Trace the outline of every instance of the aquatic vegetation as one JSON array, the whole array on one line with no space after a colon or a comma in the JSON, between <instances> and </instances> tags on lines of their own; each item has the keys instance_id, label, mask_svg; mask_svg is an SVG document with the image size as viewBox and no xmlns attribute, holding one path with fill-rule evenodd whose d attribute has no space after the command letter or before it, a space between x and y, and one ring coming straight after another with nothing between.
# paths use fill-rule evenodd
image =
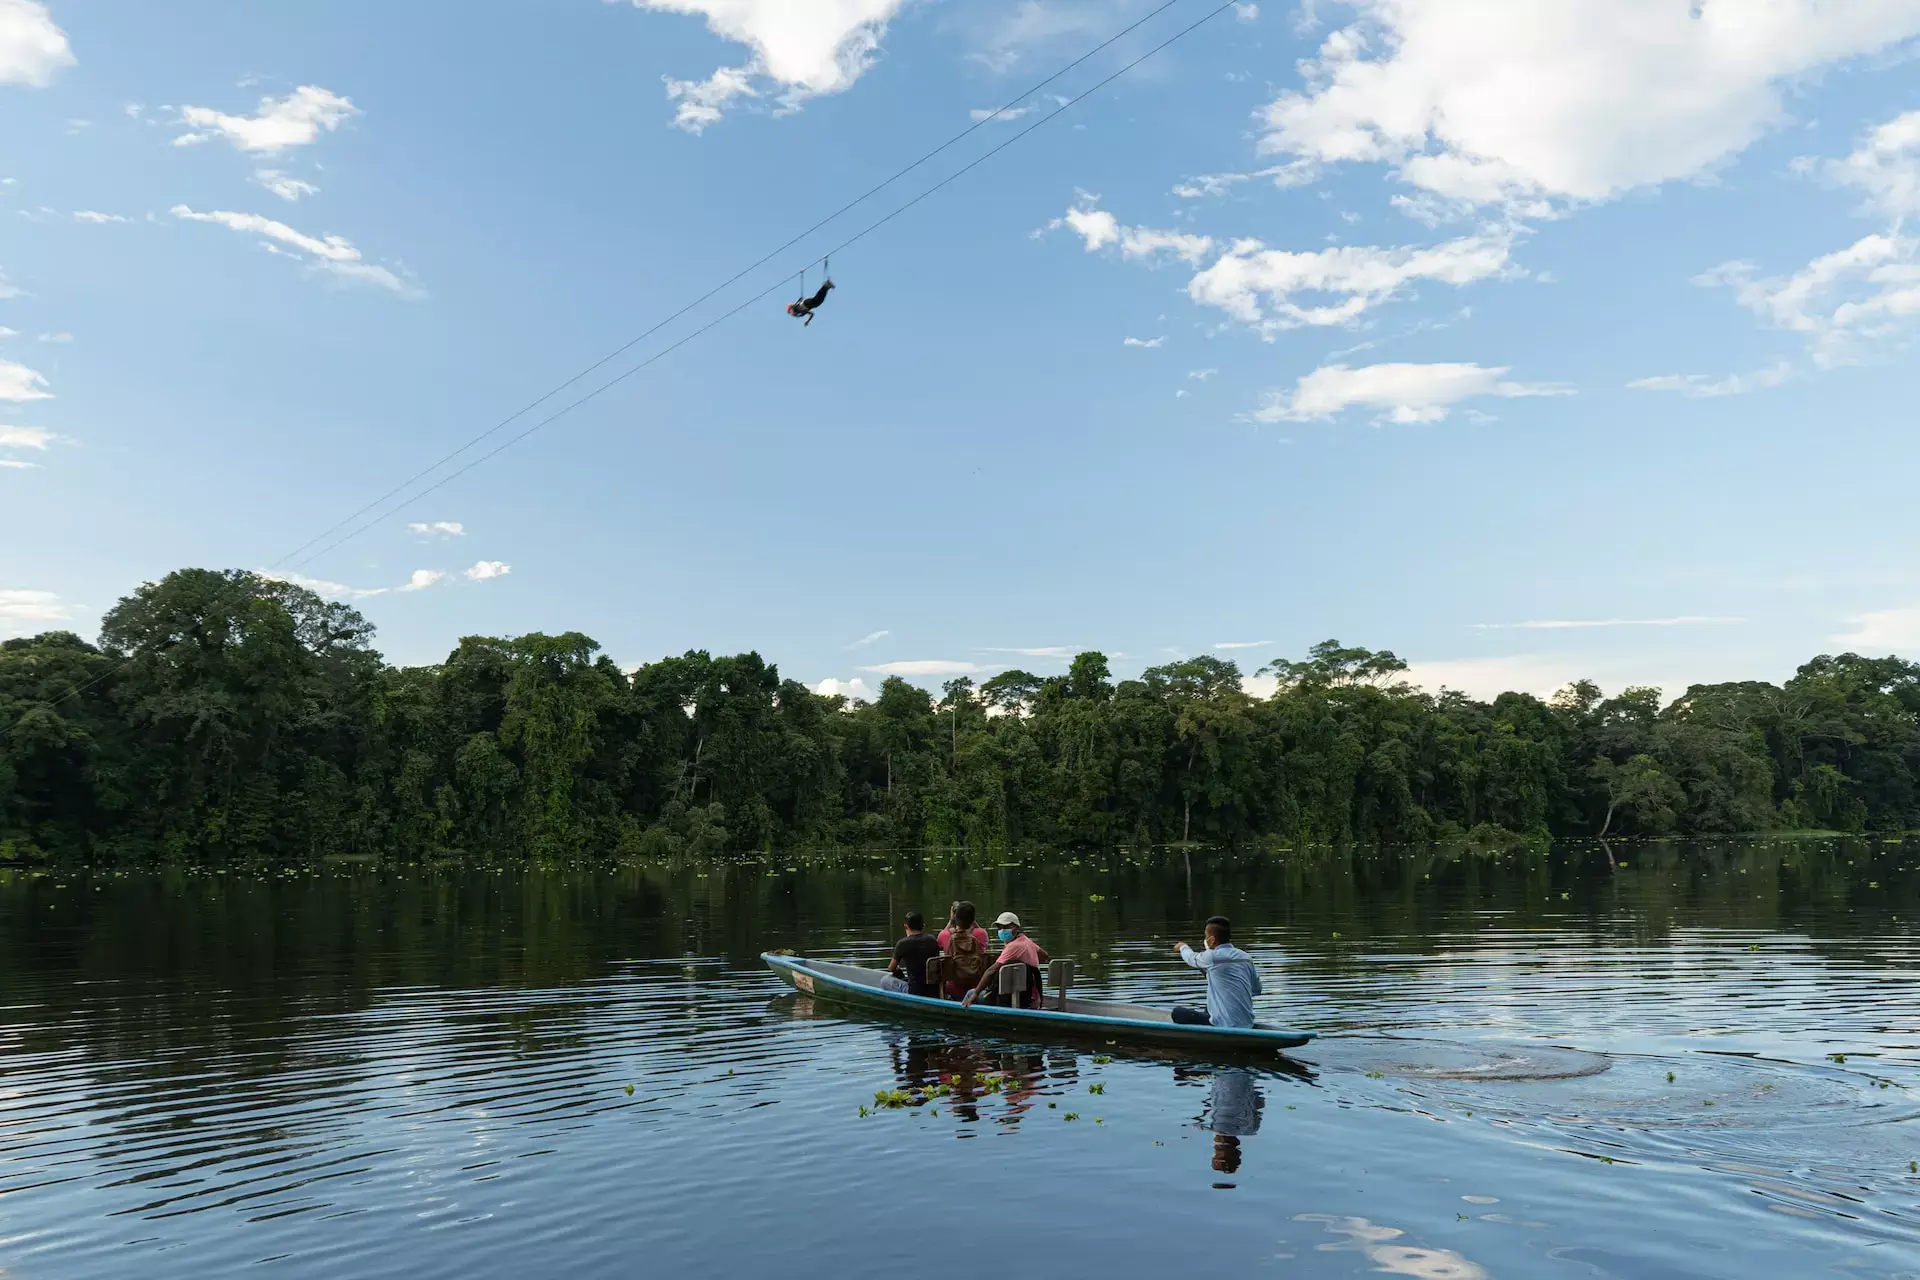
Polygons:
<instances>
[{"instance_id":1,"label":"aquatic vegetation","mask_svg":"<svg viewBox=\"0 0 1920 1280\"><path fill-rule=\"evenodd\" d=\"M1104 1094L1105 1090L1105 1083L1093 1083L1088 1086L1088 1093L1097 1095Z\"/></svg>"},{"instance_id":2,"label":"aquatic vegetation","mask_svg":"<svg viewBox=\"0 0 1920 1280\"><path fill-rule=\"evenodd\" d=\"M1112 1062L1111 1056L1107 1055L1097 1055L1091 1058L1091 1062L1095 1065L1105 1065Z\"/></svg>"},{"instance_id":3,"label":"aquatic vegetation","mask_svg":"<svg viewBox=\"0 0 1920 1280\"><path fill-rule=\"evenodd\" d=\"M635 1094L636 1088L634 1084L629 1083L624 1086L624 1093L630 1097Z\"/></svg>"}]
</instances>

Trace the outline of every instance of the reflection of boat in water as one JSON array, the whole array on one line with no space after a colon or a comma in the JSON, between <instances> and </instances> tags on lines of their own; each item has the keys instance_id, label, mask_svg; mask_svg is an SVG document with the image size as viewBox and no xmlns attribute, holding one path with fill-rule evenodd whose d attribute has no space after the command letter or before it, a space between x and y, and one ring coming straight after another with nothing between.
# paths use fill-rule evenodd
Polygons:
<instances>
[{"instance_id":1,"label":"reflection of boat in water","mask_svg":"<svg viewBox=\"0 0 1920 1280\"><path fill-rule=\"evenodd\" d=\"M782 980L818 1000L905 1016L924 1017L1029 1038L1096 1039L1115 1044L1176 1046L1189 1051L1230 1054L1267 1053L1301 1046L1312 1040L1312 1034L1263 1025L1242 1029L1174 1023L1168 1010L1116 1003L1070 999L1060 1002L1050 999L1045 1008L1020 1008L977 1004L965 1009L957 1002L887 990L880 985L881 971L856 965L810 960L768 953L761 958Z\"/></svg>"}]
</instances>

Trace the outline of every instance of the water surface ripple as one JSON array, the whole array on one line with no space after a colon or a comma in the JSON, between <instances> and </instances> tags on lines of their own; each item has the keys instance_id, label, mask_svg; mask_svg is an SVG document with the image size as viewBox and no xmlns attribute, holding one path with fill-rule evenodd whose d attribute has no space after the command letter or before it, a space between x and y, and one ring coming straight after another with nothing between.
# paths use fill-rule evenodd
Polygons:
<instances>
[{"instance_id":1,"label":"water surface ripple","mask_svg":"<svg viewBox=\"0 0 1920 1280\"><path fill-rule=\"evenodd\" d=\"M268 1272L312 1277L737 1273L758 1265L803 1278L884 1276L944 1255L1017 1258L1032 1273L1142 1275L1195 1267L1294 1276L1920 1276L1920 942L1920 842L1834 840L1635 848L1496 859L1417 853L1067 857L1014 866L898 857L573 867L377 866L115 872L0 870L0 1277L159 1277ZM1226 911L1267 975L1261 1016L1320 1033L1290 1060L1232 1063L985 1038L858 1017L783 991L756 959L768 947L880 964L906 908L940 915L954 896L1020 911L1045 946L1078 958L1082 993L1162 1005L1202 994L1171 951L1208 913Z\"/></svg>"}]
</instances>

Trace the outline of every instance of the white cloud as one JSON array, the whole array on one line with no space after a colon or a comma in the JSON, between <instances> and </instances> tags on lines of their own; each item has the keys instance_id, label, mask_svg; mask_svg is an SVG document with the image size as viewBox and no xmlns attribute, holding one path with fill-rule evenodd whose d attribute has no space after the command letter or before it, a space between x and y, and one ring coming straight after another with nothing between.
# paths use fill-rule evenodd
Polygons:
<instances>
[{"instance_id":1,"label":"white cloud","mask_svg":"<svg viewBox=\"0 0 1920 1280\"><path fill-rule=\"evenodd\" d=\"M1381 420L1399 423L1431 423L1446 420L1453 406L1468 398L1567 395L1573 392L1557 384L1530 384L1505 381L1506 367L1486 368L1470 363L1391 363L1357 367L1327 365L1299 378L1293 392L1268 392L1263 407L1251 416L1261 422L1326 420L1356 405L1382 410Z\"/></svg>"},{"instance_id":2,"label":"white cloud","mask_svg":"<svg viewBox=\"0 0 1920 1280\"><path fill-rule=\"evenodd\" d=\"M1011 122L1029 114L1035 109L1030 105L1005 109L974 109L970 111L970 118L976 124L991 120L998 122Z\"/></svg>"},{"instance_id":3,"label":"white cloud","mask_svg":"<svg viewBox=\"0 0 1920 1280\"><path fill-rule=\"evenodd\" d=\"M1123 346L1147 349L1157 349L1164 345L1165 336L1158 336L1151 339L1141 339L1129 336L1123 340Z\"/></svg>"},{"instance_id":4,"label":"white cloud","mask_svg":"<svg viewBox=\"0 0 1920 1280\"><path fill-rule=\"evenodd\" d=\"M1628 619L1564 620L1560 619L1534 620L1502 624L1481 623L1472 625L1474 629L1492 630L1509 629L1558 630L1628 627L1662 627L1704 625L1732 625L1745 623L1746 619L1738 617L1712 616L1677 616L1664 618Z\"/></svg>"},{"instance_id":5,"label":"white cloud","mask_svg":"<svg viewBox=\"0 0 1920 1280\"><path fill-rule=\"evenodd\" d=\"M1200 175L1183 180L1172 188L1171 194L1183 199L1202 199L1223 196L1240 184L1259 179L1271 179L1274 186L1283 189L1307 185L1316 180L1320 173L1320 166L1312 160L1298 160L1249 172L1234 172Z\"/></svg>"},{"instance_id":6,"label":"white cloud","mask_svg":"<svg viewBox=\"0 0 1920 1280\"><path fill-rule=\"evenodd\" d=\"M73 610L53 592L23 589L0 589L0 630L17 632L38 629L39 624L55 623L69 621Z\"/></svg>"},{"instance_id":7,"label":"white cloud","mask_svg":"<svg viewBox=\"0 0 1920 1280\"><path fill-rule=\"evenodd\" d=\"M1920 109L1905 113L1871 130L1860 146L1844 159L1826 161L1820 168L1833 182L1858 188L1868 195L1867 210L1894 221L1920 213ZM1802 160L1801 168L1810 163Z\"/></svg>"},{"instance_id":8,"label":"white cloud","mask_svg":"<svg viewBox=\"0 0 1920 1280\"><path fill-rule=\"evenodd\" d=\"M1257 21L1260 15L1260 9L1257 3L1246 2L1234 4L1234 13L1237 21L1248 23Z\"/></svg>"},{"instance_id":9,"label":"white cloud","mask_svg":"<svg viewBox=\"0 0 1920 1280\"><path fill-rule=\"evenodd\" d=\"M441 570L417 569L410 574L409 582L397 589L403 592L410 592L424 590L436 585L446 577L446 572Z\"/></svg>"},{"instance_id":10,"label":"white cloud","mask_svg":"<svg viewBox=\"0 0 1920 1280\"><path fill-rule=\"evenodd\" d=\"M42 87L49 85L58 72L76 64L65 33L54 23L46 5L35 0L0 0L0 83Z\"/></svg>"},{"instance_id":11,"label":"white cloud","mask_svg":"<svg viewBox=\"0 0 1920 1280\"><path fill-rule=\"evenodd\" d=\"M1731 287L1738 302L1773 327L1804 335L1816 366L1827 368L1857 361L1865 349L1896 334L1920 315L1920 240L1894 232L1865 235L1848 247L1817 257L1790 277L1758 277L1750 262L1728 262L1695 278L1696 285Z\"/></svg>"},{"instance_id":12,"label":"white cloud","mask_svg":"<svg viewBox=\"0 0 1920 1280\"><path fill-rule=\"evenodd\" d=\"M46 379L36 371L16 362L0 359L0 401L20 403L54 398L44 388L48 385Z\"/></svg>"},{"instance_id":13,"label":"white cloud","mask_svg":"<svg viewBox=\"0 0 1920 1280\"><path fill-rule=\"evenodd\" d=\"M0 459L0 469L36 469L39 464L22 460L12 459Z\"/></svg>"},{"instance_id":14,"label":"white cloud","mask_svg":"<svg viewBox=\"0 0 1920 1280\"><path fill-rule=\"evenodd\" d=\"M947 660L908 660L865 667L861 670L880 674L913 677L979 674L993 669L970 662Z\"/></svg>"},{"instance_id":15,"label":"white cloud","mask_svg":"<svg viewBox=\"0 0 1920 1280\"><path fill-rule=\"evenodd\" d=\"M777 86L782 111L796 110L806 98L840 92L850 87L870 65L889 21L907 0L632 0L637 8L701 16L715 35L749 47L750 59L740 66L721 67L704 81L665 78L668 98L677 104L675 125L695 134L717 121L735 99L760 97L753 81L766 80Z\"/></svg>"},{"instance_id":16,"label":"white cloud","mask_svg":"<svg viewBox=\"0 0 1920 1280\"><path fill-rule=\"evenodd\" d=\"M845 647L849 650L855 650L866 647L890 635L890 630L882 629L872 632L852 642Z\"/></svg>"},{"instance_id":17,"label":"white cloud","mask_svg":"<svg viewBox=\"0 0 1920 1280\"><path fill-rule=\"evenodd\" d=\"M1848 58L1888 49L1920 32L1920 0L1713 0L1692 4L1661 0L1352 0L1357 20L1332 34L1303 69L1306 88L1282 93L1263 110L1263 150L1323 162L1374 162L1395 166L1399 179L1445 200L1510 203L1548 197L1598 201L1631 189L1696 176L1740 153L1785 116L1781 88L1794 78Z\"/></svg>"},{"instance_id":18,"label":"white cloud","mask_svg":"<svg viewBox=\"0 0 1920 1280\"><path fill-rule=\"evenodd\" d=\"M407 525L408 531L418 535L430 535L463 536L465 532L463 523L455 521L439 521L435 522L414 522Z\"/></svg>"},{"instance_id":19,"label":"white cloud","mask_svg":"<svg viewBox=\"0 0 1920 1280\"><path fill-rule=\"evenodd\" d=\"M1765 369L1746 374L1733 374L1718 378L1702 374L1664 375L1633 380L1626 385L1631 389L1675 392L1690 398L1714 398L1744 394L1781 385L1792 377L1792 367L1783 361Z\"/></svg>"},{"instance_id":20,"label":"white cloud","mask_svg":"<svg viewBox=\"0 0 1920 1280\"><path fill-rule=\"evenodd\" d=\"M58 438L53 432L42 428L0 425L0 448L28 448L45 451L52 441Z\"/></svg>"},{"instance_id":21,"label":"white cloud","mask_svg":"<svg viewBox=\"0 0 1920 1280\"><path fill-rule=\"evenodd\" d=\"M1204 382L1217 375L1219 371L1216 367L1189 371L1187 378L1194 380Z\"/></svg>"},{"instance_id":22,"label":"white cloud","mask_svg":"<svg viewBox=\"0 0 1920 1280\"><path fill-rule=\"evenodd\" d=\"M38 342L48 344L65 344L73 342L73 334L66 332L41 333L37 337Z\"/></svg>"},{"instance_id":23,"label":"white cloud","mask_svg":"<svg viewBox=\"0 0 1920 1280\"><path fill-rule=\"evenodd\" d=\"M875 696L862 680L857 677L847 682L830 677L821 681L812 689L815 693L824 696L844 696L851 702L872 702Z\"/></svg>"},{"instance_id":24,"label":"white cloud","mask_svg":"<svg viewBox=\"0 0 1920 1280\"><path fill-rule=\"evenodd\" d=\"M1210 237L1181 232L1124 226L1109 212L1090 207L1082 206L1068 210L1063 216L1047 223L1046 231L1068 228L1083 238L1087 253L1097 252L1111 246L1117 246L1124 257L1152 259L1164 253L1196 265L1212 250L1214 243Z\"/></svg>"},{"instance_id":25,"label":"white cloud","mask_svg":"<svg viewBox=\"0 0 1920 1280\"><path fill-rule=\"evenodd\" d=\"M511 565L501 561L481 560L464 571L467 580L476 582L492 580L508 575L511 571Z\"/></svg>"},{"instance_id":26,"label":"white cloud","mask_svg":"<svg viewBox=\"0 0 1920 1280\"><path fill-rule=\"evenodd\" d=\"M9 282L3 269L0 269L0 300L13 298L27 295L20 289Z\"/></svg>"},{"instance_id":27,"label":"white cloud","mask_svg":"<svg viewBox=\"0 0 1920 1280\"><path fill-rule=\"evenodd\" d=\"M1832 643L1844 649L1868 654L1893 652L1920 653L1920 605L1866 613L1849 619L1851 630L1831 637Z\"/></svg>"},{"instance_id":28,"label":"white cloud","mask_svg":"<svg viewBox=\"0 0 1920 1280\"><path fill-rule=\"evenodd\" d=\"M19 331L6 326L0 325L0 340L11 338L19 336Z\"/></svg>"},{"instance_id":29,"label":"white cloud","mask_svg":"<svg viewBox=\"0 0 1920 1280\"><path fill-rule=\"evenodd\" d=\"M1216 642L1212 647L1217 651L1236 650L1257 648L1270 646L1276 642L1268 640L1252 641Z\"/></svg>"},{"instance_id":30,"label":"white cloud","mask_svg":"<svg viewBox=\"0 0 1920 1280\"><path fill-rule=\"evenodd\" d=\"M256 169L253 176L254 182L287 202L296 202L303 197L318 194L319 188L313 184L291 176L278 169Z\"/></svg>"},{"instance_id":31,"label":"white cloud","mask_svg":"<svg viewBox=\"0 0 1920 1280\"><path fill-rule=\"evenodd\" d=\"M214 138L224 138L240 151L272 153L310 144L324 131L334 131L347 118L361 113L350 100L318 86L304 85L283 99L263 98L253 115L233 116L208 107L185 106L180 109L180 120L189 130L173 140L176 146L196 145Z\"/></svg>"},{"instance_id":32,"label":"white cloud","mask_svg":"<svg viewBox=\"0 0 1920 1280\"><path fill-rule=\"evenodd\" d=\"M982 652L1007 653L1029 657L1040 657L1063 660L1074 657L1080 650L1071 646L1046 646L1042 647L985 647Z\"/></svg>"},{"instance_id":33,"label":"white cloud","mask_svg":"<svg viewBox=\"0 0 1920 1280\"><path fill-rule=\"evenodd\" d=\"M1344 325L1358 319L1363 313L1424 280L1458 286L1517 273L1511 262L1511 234L1491 228L1474 235L1423 247L1336 246L1309 252L1274 250L1253 239L1240 240L1189 282L1188 293L1196 304L1215 307L1271 336L1274 331L1307 326ZM1321 301L1299 301L1301 294Z\"/></svg>"},{"instance_id":34,"label":"white cloud","mask_svg":"<svg viewBox=\"0 0 1920 1280\"><path fill-rule=\"evenodd\" d=\"M336 235L316 237L305 234L285 224L257 214L222 211L198 212L185 205L175 205L170 212L175 218L221 225L238 232L259 234L267 238L267 247L279 253L278 245L286 245L309 256L303 260L311 267L343 278L366 281L407 296L417 296L419 288L386 268L365 262L359 250L344 238Z\"/></svg>"},{"instance_id":35,"label":"white cloud","mask_svg":"<svg viewBox=\"0 0 1920 1280\"><path fill-rule=\"evenodd\" d=\"M355 588L332 581L308 577L297 573L260 570L258 576L268 581L284 582L304 588L324 597L339 599L358 599L375 597L389 594L392 588Z\"/></svg>"},{"instance_id":36,"label":"white cloud","mask_svg":"<svg viewBox=\"0 0 1920 1280\"><path fill-rule=\"evenodd\" d=\"M131 220L124 216L91 210L78 210L73 213L74 220L86 223L100 224L127 223Z\"/></svg>"}]
</instances>

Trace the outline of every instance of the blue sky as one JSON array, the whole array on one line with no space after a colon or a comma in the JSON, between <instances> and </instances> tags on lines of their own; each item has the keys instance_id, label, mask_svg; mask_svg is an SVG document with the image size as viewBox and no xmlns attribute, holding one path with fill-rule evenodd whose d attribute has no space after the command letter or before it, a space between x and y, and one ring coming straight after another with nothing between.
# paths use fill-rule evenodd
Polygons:
<instances>
[{"instance_id":1,"label":"blue sky","mask_svg":"<svg viewBox=\"0 0 1920 1280\"><path fill-rule=\"evenodd\" d=\"M1077 648L1104 648L1124 675L1178 655L1217 651L1251 669L1328 637L1398 651L1426 685L1545 691L1582 674L1608 685L1783 677L1816 651L1920 652L1913 331L1920 325L1920 249L1902 219L1920 212L1920 0L1564 0L1397 0L1233 7L834 258L838 290L809 329L781 313L801 266L1214 8L1187 0L576 387L587 390L759 293L777 290L526 440L317 557L287 554L692 300L856 194L1155 7L1144 0L701 0L280 4L0 0L0 634L96 625L131 586L187 564L295 572L358 604L395 661L435 662L463 635L584 630L624 664L694 648L759 651L810 684L1060 668Z\"/></svg>"}]
</instances>

